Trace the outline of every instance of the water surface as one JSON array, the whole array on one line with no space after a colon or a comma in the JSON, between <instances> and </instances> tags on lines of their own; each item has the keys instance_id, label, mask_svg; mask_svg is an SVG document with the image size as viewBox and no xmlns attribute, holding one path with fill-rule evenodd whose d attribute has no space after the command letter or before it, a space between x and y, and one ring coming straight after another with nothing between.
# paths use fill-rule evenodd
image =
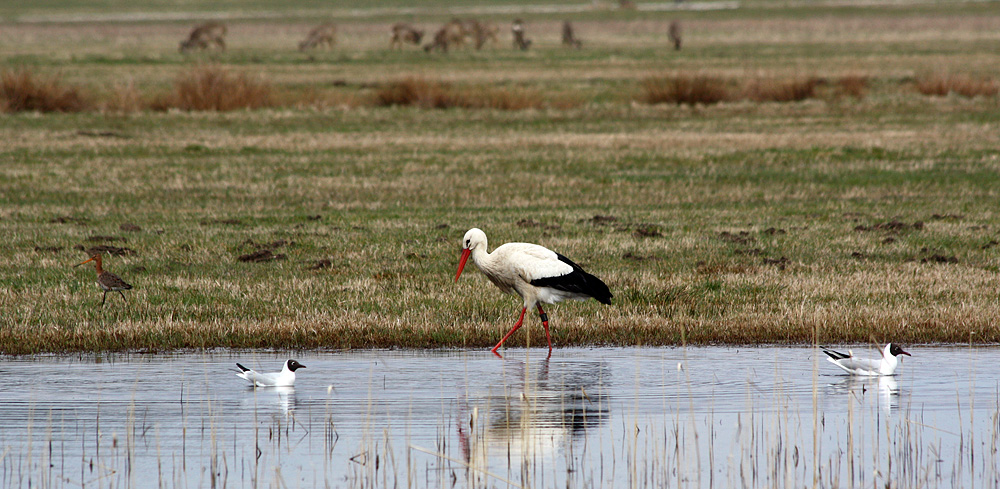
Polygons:
<instances>
[{"instance_id":1,"label":"water surface","mask_svg":"<svg viewBox=\"0 0 1000 489\"><path fill-rule=\"evenodd\" d=\"M483 350L310 352L288 353L234 352L20 357L0 359L0 487L622 487L851 486L997 486L996 464L998 399L1000 348L913 347L895 377L848 378L811 348L759 348L559 348L547 359L544 350L509 349L502 360ZM236 376L235 361L262 371L276 371L291 356L305 365L294 388L252 388ZM877 357L874 349L854 346L854 353Z\"/></svg>"}]
</instances>

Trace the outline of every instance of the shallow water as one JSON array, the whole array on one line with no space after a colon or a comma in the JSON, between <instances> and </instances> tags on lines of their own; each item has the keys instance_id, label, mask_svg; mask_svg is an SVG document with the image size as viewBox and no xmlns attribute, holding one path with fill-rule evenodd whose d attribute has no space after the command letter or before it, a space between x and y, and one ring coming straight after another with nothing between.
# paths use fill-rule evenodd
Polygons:
<instances>
[{"instance_id":1,"label":"shallow water","mask_svg":"<svg viewBox=\"0 0 1000 489\"><path fill-rule=\"evenodd\" d=\"M765 348L558 348L548 360L544 350L509 349L502 360L483 350L303 352L291 355L305 365L294 388L251 388L235 375L235 361L263 371L277 370L289 354L242 352L7 358L0 362L0 487L621 487L850 486L997 486L996 463L1000 348L915 347L893 378L851 379L826 362L818 349ZM858 356L878 356L871 348L853 347Z\"/></svg>"}]
</instances>

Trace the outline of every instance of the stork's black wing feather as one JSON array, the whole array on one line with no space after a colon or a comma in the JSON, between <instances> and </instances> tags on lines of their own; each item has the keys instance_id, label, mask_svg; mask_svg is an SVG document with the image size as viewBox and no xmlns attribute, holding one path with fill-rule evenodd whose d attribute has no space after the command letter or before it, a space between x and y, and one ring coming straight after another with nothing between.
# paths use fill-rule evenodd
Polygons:
<instances>
[{"instance_id":1,"label":"stork's black wing feather","mask_svg":"<svg viewBox=\"0 0 1000 489\"><path fill-rule=\"evenodd\" d=\"M548 287L559 290L587 295L604 304L610 304L613 296L608 287L601 279L584 271L581 267L563 255L556 253L559 260L571 266L572 270L570 273L558 276L548 277L532 280L531 285L538 287Z\"/></svg>"}]
</instances>

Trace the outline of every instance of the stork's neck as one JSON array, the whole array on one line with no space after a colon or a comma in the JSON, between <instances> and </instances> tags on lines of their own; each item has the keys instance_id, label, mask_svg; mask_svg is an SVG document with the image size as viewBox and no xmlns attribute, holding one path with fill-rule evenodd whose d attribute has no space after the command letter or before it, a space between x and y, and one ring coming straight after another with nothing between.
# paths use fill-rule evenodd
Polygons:
<instances>
[{"instance_id":1,"label":"stork's neck","mask_svg":"<svg viewBox=\"0 0 1000 489\"><path fill-rule=\"evenodd\" d=\"M477 247L471 251L471 257L473 261L480 270L487 269L492 262L492 256L488 251L485 242L482 247Z\"/></svg>"}]
</instances>

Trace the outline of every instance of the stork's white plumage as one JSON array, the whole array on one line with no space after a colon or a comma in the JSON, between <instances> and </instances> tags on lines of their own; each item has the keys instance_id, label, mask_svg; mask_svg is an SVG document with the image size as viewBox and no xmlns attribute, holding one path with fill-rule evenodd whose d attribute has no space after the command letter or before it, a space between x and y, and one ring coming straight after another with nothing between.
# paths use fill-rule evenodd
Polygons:
<instances>
[{"instance_id":1,"label":"stork's white plumage","mask_svg":"<svg viewBox=\"0 0 1000 489\"><path fill-rule=\"evenodd\" d=\"M897 357L901 355L912 356L896 344L888 343L882 351L882 358L876 359L855 358L852 352L845 354L822 347L823 352L828 356L827 360L836 365L850 374L868 376L893 375L900 361Z\"/></svg>"},{"instance_id":2,"label":"stork's white plumage","mask_svg":"<svg viewBox=\"0 0 1000 489\"><path fill-rule=\"evenodd\" d=\"M605 283L598 278L584 271L581 267L564 256L539 245L527 243L508 243L498 247L490 254L487 250L487 237L481 229L473 228L466 233L463 239L463 249L455 279L457 283L469 256L485 276L505 293L521 295L524 304L518 321L506 336L492 349L493 353L522 325L525 313L530 307L537 307L546 335L550 352L552 348L547 316L541 307L541 303L552 304L568 299L583 300L590 298L609 305L613 296Z\"/></svg>"},{"instance_id":3,"label":"stork's white plumage","mask_svg":"<svg viewBox=\"0 0 1000 489\"><path fill-rule=\"evenodd\" d=\"M244 366L239 363L236 364L240 371L237 376L250 382L256 387L286 387L293 386L295 381L295 371L300 368L305 368L305 366L292 359L288 359L284 364L280 372L263 373L257 372Z\"/></svg>"}]
</instances>

